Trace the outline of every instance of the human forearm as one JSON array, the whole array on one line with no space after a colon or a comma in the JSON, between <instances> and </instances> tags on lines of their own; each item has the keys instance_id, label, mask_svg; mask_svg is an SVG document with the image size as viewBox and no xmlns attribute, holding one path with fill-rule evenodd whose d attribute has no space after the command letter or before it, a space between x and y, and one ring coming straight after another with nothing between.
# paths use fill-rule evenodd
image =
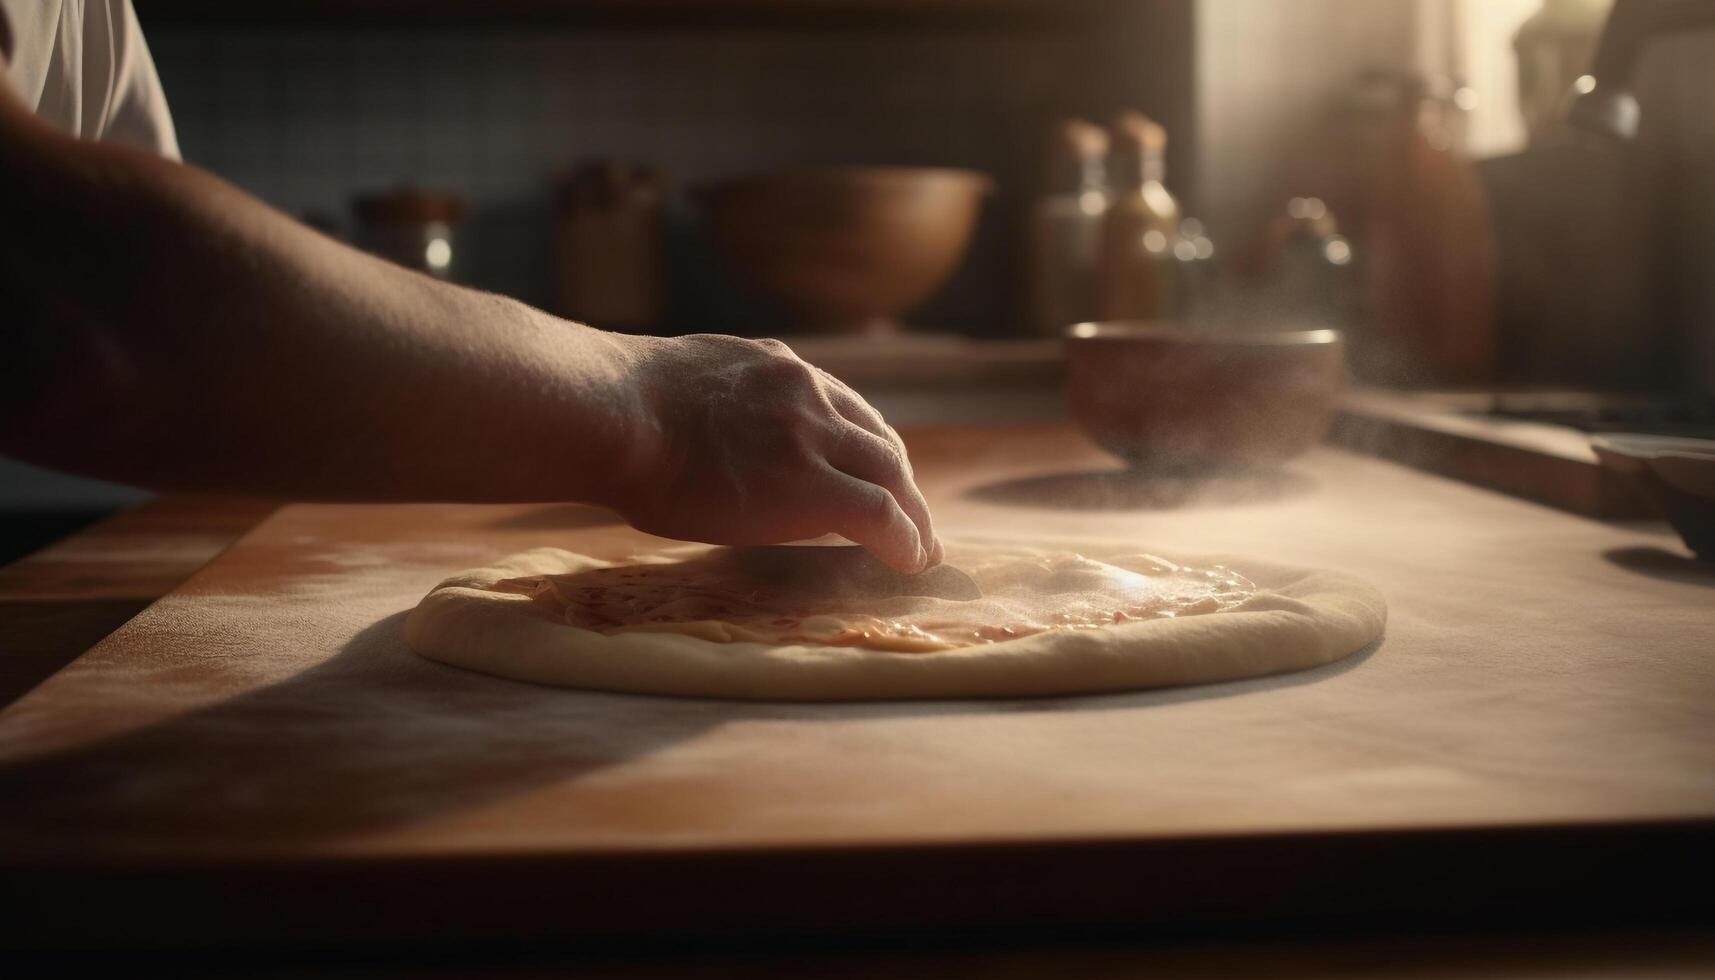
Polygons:
<instances>
[{"instance_id":1,"label":"human forearm","mask_svg":"<svg viewBox=\"0 0 1715 980\"><path fill-rule=\"evenodd\" d=\"M754 545L839 532L907 572L939 560L940 549L900 438L862 398L779 343L726 337L629 338L567 323L512 301L436 282L319 236L207 174L126 150L80 143L47 131L0 96L0 451L69 470L157 487L241 491L313 499L470 500L576 500L607 504L644 531L713 543Z\"/></svg>"},{"instance_id":2,"label":"human forearm","mask_svg":"<svg viewBox=\"0 0 1715 980\"><path fill-rule=\"evenodd\" d=\"M206 174L131 152L34 132L2 148L4 226L32 233L4 235L0 290L11 305L8 345L16 353L0 448L49 465L159 487L240 490L335 499L591 499L632 448L636 408L624 346L612 336L560 321L509 300L441 284L326 240Z\"/></svg>"}]
</instances>

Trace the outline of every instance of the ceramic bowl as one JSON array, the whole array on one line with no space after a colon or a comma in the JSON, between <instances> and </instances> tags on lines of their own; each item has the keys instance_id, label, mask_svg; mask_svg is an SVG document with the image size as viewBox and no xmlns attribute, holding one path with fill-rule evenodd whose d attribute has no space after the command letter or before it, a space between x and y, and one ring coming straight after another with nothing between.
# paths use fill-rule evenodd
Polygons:
<instances>
[{"instance_id":1,"label":"ceramic bowl","mask_svg":"<svg viewBox=\"0 0 1715 980\"><path fill-rule=\"evenodd\" d=\"M1592 437L1591 446L1603 464L1632 477L1655 502L1694 553L1701 559L1715 561L1715 440L1633 434L1606 434Z\"/></svg>"},{"instance_id":2,"label":"ceramic bowl","mask_svg":"<svg viewBox=\"0 0 1715 980\"><path fill-rule=\"evenodd\" d=\"M1220 331L1184 328L1168 322L1085 322L1069 328L1067 352L1068 397L1072 416L1095 441L1139 469L1179 472L1268 468L1306 452L1327 434L1346 380L1343 339L1334 330Z\"/></svg>"},{"instance_id":3,"label":"ceramic bowl","mask_svg":"<svg viewBox=\"0 0 1715 980\"><path fill-rule=\"evenodd\" d=\"M797 318L796 329L808 332L860 332L888 328L899 315L924 300L949 277L967 247L991 180L980 172L947 168L883 167L835 167L732 178L703 186L694 191L716 248L742 277Z\"/></svg>"}]
</instances>

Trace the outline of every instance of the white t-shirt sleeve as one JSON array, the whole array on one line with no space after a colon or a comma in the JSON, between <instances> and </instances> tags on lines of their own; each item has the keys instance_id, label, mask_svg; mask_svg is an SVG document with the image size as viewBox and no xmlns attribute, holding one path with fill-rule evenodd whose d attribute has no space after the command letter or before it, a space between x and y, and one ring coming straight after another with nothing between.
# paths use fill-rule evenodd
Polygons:
<instances>
[{"instance_id":1,"label":"white t-shirt sleeve","mask_svg":"<svg viewBox=\"0 0 1715 980\"><path fill-rule=\"evenodd\" d=\"M90 0L69 4L62 0L0 0L0 13L10 38L5 76L26 105L40 117L81 138L125 143L177 160L180 152L165 96L130 0Z\"/></svg>"},{"instance_id":2,"label":"white t-shirt sleeve","mask_svg":"<svg viewBox=\"0 0 1715 980\"><path fill-rule=\"evenodd\" d=\"M3 74L28 107L34 109L40 104L43 90L54 53L61 13L61 0L0 0L0 20L5 20L6 51L7 67Z\"/></svg>"},{"instance_id":3,"label":"white t-shirt sleeve","mask_svg":"<svg viewBox=\"0 0 1715 980\"><path fill-rule=\"evenodd\" d=\"M173 123L157 72L130 0L120 0L112 5L111 15L119 22L113 24L115 45L113 62L116 68L107 117L100 139L136 146L175 160L181 159Z\"/></svg>"}]
</instances>

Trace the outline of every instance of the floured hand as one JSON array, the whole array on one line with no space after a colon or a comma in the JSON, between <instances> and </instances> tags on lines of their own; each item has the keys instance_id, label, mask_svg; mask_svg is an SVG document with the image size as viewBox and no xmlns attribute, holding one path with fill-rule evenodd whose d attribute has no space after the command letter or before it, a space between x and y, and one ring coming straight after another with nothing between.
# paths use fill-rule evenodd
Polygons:
<instances>
[{"instance_id":1,"label":"floured hand","mask_svg":"<svg viewBox=\"0 0 1715 980\"><path fill-rule=\"evenodd\" d=\"M862 545L892 567L911 574L938 563L942 557L927 505L917 487L903 442L875 409L838 380L798 358L783 342L713 335L694 335L678 338L623 338L633 357L631 373L644 407L630 460L610 504L638 529L668 537L730 545L778 543L836 533Z\"/></svg>"}]
</instances>

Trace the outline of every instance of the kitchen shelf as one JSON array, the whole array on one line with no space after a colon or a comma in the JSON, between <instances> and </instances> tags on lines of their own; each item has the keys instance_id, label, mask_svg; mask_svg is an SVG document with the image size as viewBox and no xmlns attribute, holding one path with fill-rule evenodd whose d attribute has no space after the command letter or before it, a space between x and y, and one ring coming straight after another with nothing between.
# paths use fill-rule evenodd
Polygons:
<instances>
[{"instance_id":1,"label":"kitchen shelf","mask_svg":"<svg viewBox=\"0 0 1715 980\"><path fill-rule=\"evenodd\" d=\"M633 29L805 28L918 30L938 28L1086 28L1164 5L1172 0L492 0L253 0L241 4L224 0L134 0L144 26L205 26L209 27L296 26L384 28L422 28L546 26Z\"/></svg>"}]
</instances>

